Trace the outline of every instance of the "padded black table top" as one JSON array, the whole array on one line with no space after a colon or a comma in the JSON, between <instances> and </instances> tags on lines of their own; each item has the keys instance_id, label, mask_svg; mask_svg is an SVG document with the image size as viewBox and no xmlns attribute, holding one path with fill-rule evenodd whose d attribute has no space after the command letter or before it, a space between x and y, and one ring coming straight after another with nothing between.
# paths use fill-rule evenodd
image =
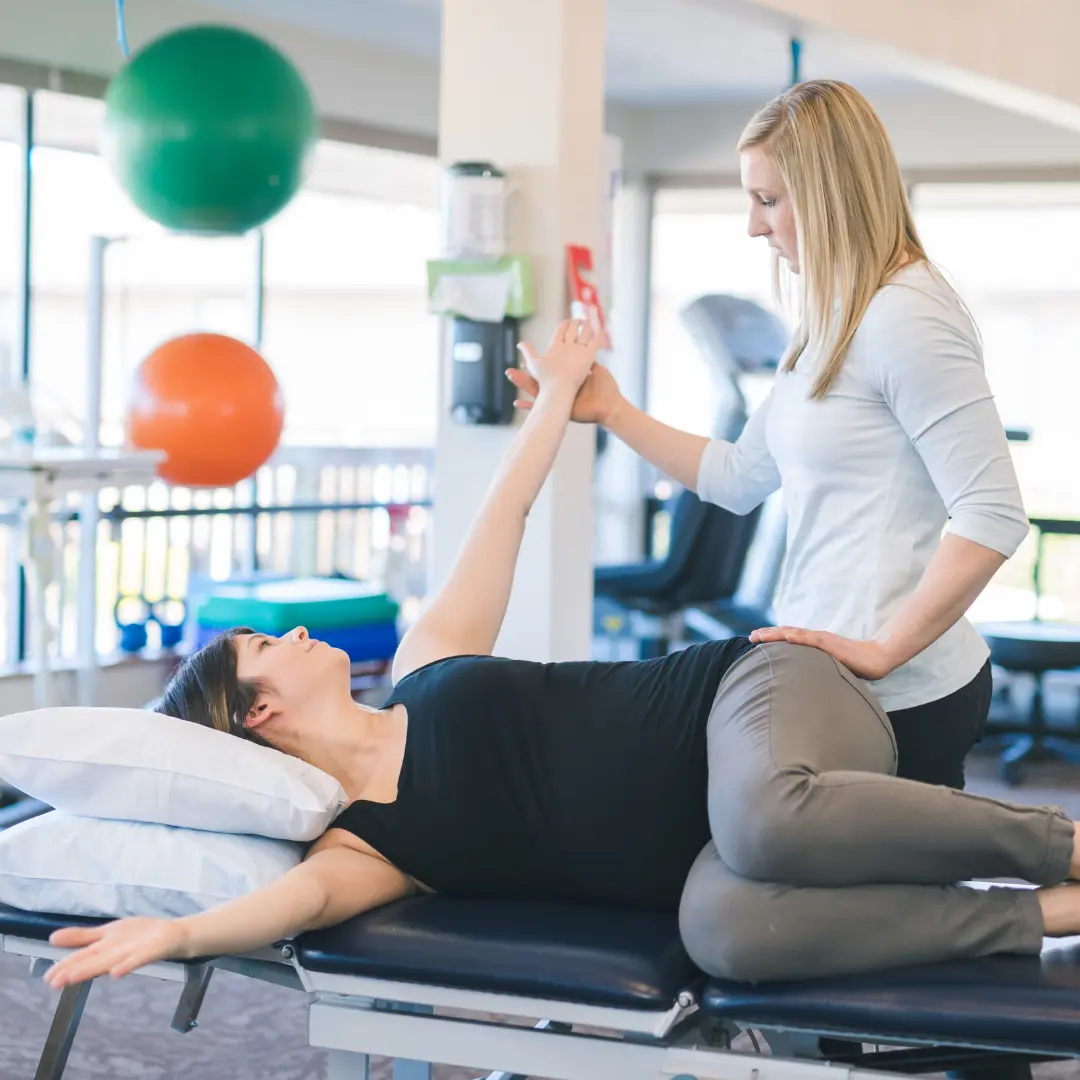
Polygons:
<instances>
[{"instance_id":1,"label":"padded black table top","mask_svg":"<svg viewBox=\"0 0 1080 1080\"><path fill-rule=\"evenodd\" d=\"M682 990L699 985L703 979L682 948L675 915L534 903L503 903L420 896L366 914L335 928L306 934L297 941L300 963L310 971L348 974L625 1008L667 1010Z\"/></svg>"},{"instance_id":2,"label":"padded black table top","mask_svg":"<svg viewBox=\"0 0 1080 1080\"><path fill-rule=\"evenodd\" d=\"M104 920L26 911L0 904L0 935L7 934L35 940L46 940L53 931L69 926L96 925Z\"/></svg>"},{"instance_id":3,"label":"padded black table top","mask_svg":"<svg viewBox=\"0 0 1080 1080\"><path fill-rule=\"evenodd\" d=\"M309 970L635 1009L669 1009L684 988L699 989L705 1012L754 1025L866 1036L869 1041L919 1042L1080 1055L1080 945L1074 941L1049 947L1041 957L997 956L980 960L927 965L868 975L756 986L704 979L682 949L674 916L557 905L466 901L416 896L366 914L334 928L302 935L296 942L300 963ZM57 927L100 921L26 912L0 905L0 933L43 940Z\"/></svg>"},{"instance_id":4,"label":"padded black table top","mask_svg":"<svg viewBox=\"0 0 1080 1080\"><path fill-rule=\"evenodd\" d=\"M296 942L299 962L308 970L641 1010L671 1008L681 990L702 985L703 979L682 948L674 915L540 904L463 901L426 896L407 899L362 915L334 928L302 935ZM0 905L0 933L45 941L53 930L64 926L96 923L100 920L28 912Z\"/></svg>"},{"instance_id":5,"label":"padded black table top","mask_svg":"<svg viewBox=\"0 0 1080 1080\"><path fill-rule=\"evenodd\" d=\"M927 965L867 975L758 986L711 981L706 988L702 1006L706 1012L763 1026L775 1025L838 1035L854 1034L907 1041L1080 1055L1080 946L1072 942L1047 948L1041 956L994 956L978 960Z\"/></svg>"}]
</instances>

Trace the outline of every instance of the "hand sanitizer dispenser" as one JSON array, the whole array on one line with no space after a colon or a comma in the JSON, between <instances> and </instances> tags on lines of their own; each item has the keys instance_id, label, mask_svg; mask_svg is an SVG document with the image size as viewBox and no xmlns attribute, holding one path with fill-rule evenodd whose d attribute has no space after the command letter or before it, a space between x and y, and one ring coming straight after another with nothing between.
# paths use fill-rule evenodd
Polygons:
<instances>
[{"instance_id":1,"label":"hand sanitizer dispenser","mask_svg":"<svg viewBox=\"0 0 1080 1080\"><path fill-rule=\"evenodd\" d=\"M515 386L505 377L506 368L517 365L517 320L507 318L493 324L455 316L451 326L450 360L452 365L450 410L455 421L468 424L503 425L511 423L514 413Z\"/></svg>"},{"instance_id":2,"label":"hand sanitizer dispenser","mask_svg":"<svg viewBox=\"0 0 1080 1080\"><path fill-rule=\"evenodd\" d=\"M518 256L508 256L495 260L438 260L428 263L428 283L432 310L449 318L450 410L455 422L467 424L506 425L513 422L515 389L505 376L506 368L516 366L519 322L532 314L532 284L528 261Z\"/></svg>"}]
</instances>

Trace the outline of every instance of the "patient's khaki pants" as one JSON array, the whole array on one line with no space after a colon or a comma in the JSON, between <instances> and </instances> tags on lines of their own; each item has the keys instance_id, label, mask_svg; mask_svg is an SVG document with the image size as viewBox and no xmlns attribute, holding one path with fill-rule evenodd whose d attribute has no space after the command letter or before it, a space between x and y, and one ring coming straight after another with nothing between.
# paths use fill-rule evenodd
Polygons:
<instances>
[{"instance_id":1,"label":"patient's khaki pants","mask_svg":"<svg viewBox=\"0 0 1080 1080\"><path fill-rule=\"evenodd\" d=\"M693 960L710 974L746 981L764 981L852 973L930 961L974 957L997 952L1038 953L1043 935L1041 912L1033 889L977 890L955 882L1004 876L1039 884L1056 884L1067 878L1073 846L1073 824L1054 809L1016 806L950 789L895 778L895 741L887 716L862 684L823 651L776 642L753 648L723 678L709 721L709 813L713 839L693 865L679 911L682 937Z\"/></svg>"}]
</instances>

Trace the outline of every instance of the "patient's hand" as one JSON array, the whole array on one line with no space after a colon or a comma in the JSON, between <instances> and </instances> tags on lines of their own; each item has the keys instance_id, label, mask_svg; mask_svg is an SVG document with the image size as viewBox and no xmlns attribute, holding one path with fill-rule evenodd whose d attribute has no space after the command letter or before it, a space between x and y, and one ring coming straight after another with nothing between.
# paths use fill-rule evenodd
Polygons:
<instances>
[{"instance_id":1,"label":"patient's hand","mask_svg":"<svg viewBox=\"0 0 1080 1080\"><path fill-rule=\"evenodd\" d=\"M53 965L43 978L54 989L59 989L107 974L118 977L132 973L139 968L157 961L187 958L189 936L185 924L180 921L149 918L129 918L94 927L70 927L54 932L49 939L52 946L77 950Z\"/></svg>"},{"instance_id":2,"label":"patient's hand","mask_svg":"<svg viewBox=\"0 0 1080 1080\"><path fill-rule=\"evenodd\" d=\"M544 387L560 384L567 385L575 395L589 375L596 361L596 355L601 340L586 323L578 320L567 320L559 325L547 350L541 356L530 344L522 342L519 346L525 368L540 392Z\"/></svg>"}]
</instances>

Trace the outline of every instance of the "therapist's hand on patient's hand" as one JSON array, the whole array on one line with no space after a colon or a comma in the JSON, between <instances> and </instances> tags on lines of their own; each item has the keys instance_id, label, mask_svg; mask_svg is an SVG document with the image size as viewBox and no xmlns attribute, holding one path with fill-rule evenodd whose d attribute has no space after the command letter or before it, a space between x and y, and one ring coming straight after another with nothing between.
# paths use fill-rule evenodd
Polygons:
<instances>
[{"instance_id":1,"label":"therapist's hand on patient's hand","mask_svg":"<svg viewBox=\"0 0 1080 1080\"><path fill-rule=\"evenodd\" d=\"M875 681L884 677L898 666L894 659L878 641L847 638L825 631L815 631L787 626L757 629L750 636L750 640L755 643L783 641L817 648L827 653L858 677L868 681Z\"/></svg>"},{"instance_id":2,"label":"therapist's hand on patient's hand","mask_svg":"<svg viewBox=\"0 0 1080 1080\"><path fill-rule=\"evenodd\" d=\"M597 361L591 372L577 393L571 415L571 420L578 423L593 423L606 425L621 399L619 388L609 369ZM539 385L524 369L514 368L508 370L507 377L525 396L515 401L515 407L522 410L530 409L539 391Z\"/></svg>"},{"instance_id":3,"label":"therapist's hand on patient's hand","mask_svg":"<svg viewBox=\"0 0 1080 1080\"><path fill-rule=\"evenodd\" d=\"M150 918L128 918L95 927L70 927L54 932L48 940L52 946L77 949L53 965L43 977L54 990L108 974L117 977L129 974L141 967L157 961L187 958L188 932L182 921Z\"/></svg>"},{"instance_id":4,"label":"therapist's hand on patient's hand","mask_svg":"<svg viewBox=\"0 0 1080 1080\"><path fill-rule=\"evenodd\" d=\"M560 385L572 388L576 395L596 361L596 351L600 346L600 340L589 325L579 319L567 319L557 326L546 352L541 355L530 345L523 341L518 347L526 369L541 393L546 387Z\"/></svg>"},{"instance_id":5,"label":"therapist's hand on patient's hand","mask_svg":"<svg viewBox=\"0 0 1080 1080\"><path fill-rule=\"evenodd\" d=\"M596 360L597 349L610 347L606 332L597 334L586 325L574 321L561 324L547 353L540 358L528 344L521 346L525 367L508 369L506 376L525 396L515 402L516 407L526 410L532 407L545 381L545 374L554 375L560 372L579 379L570 420L583 423L603 423L622 397L610 371ZM591 362L586 370L569 363L572 353L585 347L591 354Z\"/></svg>"}]
</instances>

